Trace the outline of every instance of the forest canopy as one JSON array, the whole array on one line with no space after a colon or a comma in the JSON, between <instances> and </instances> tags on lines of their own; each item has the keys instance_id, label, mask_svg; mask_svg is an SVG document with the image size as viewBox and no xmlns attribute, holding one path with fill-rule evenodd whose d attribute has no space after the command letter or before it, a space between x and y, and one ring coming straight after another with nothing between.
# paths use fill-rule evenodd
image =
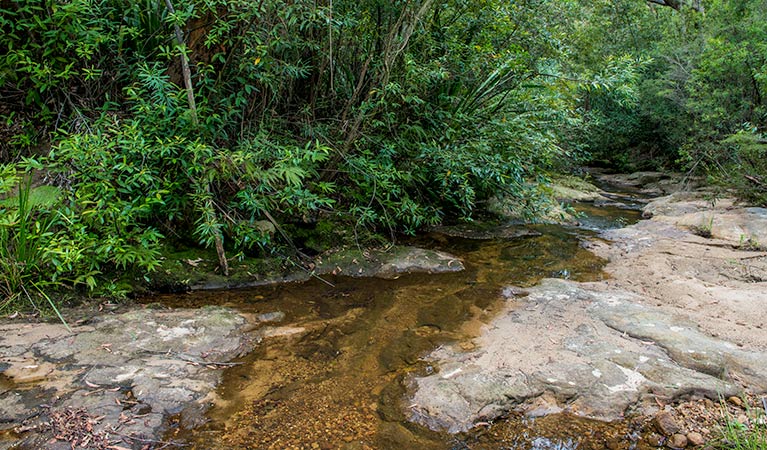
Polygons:
<instances>
[{"instance_id":1,"label":"forest canopy","mask_svg":"<svg viewBox=\"0 0 767 450\"><path fill-rule=\"evenodd\" d=\"M356 240L411 232L447 221L470 220L492 199L502 198L523 218L533 219L547 210L546 177L592 163L624 170L651 168L694 170L708 175L756 203L765 203L764 89L767 75L767 5L757 0L594 0L530 0L514 1L474 0L311 0L1 0L0 5L0 192L4 195L0 236L6 294L29 280L93 286L104 283L102 274L118 269L153 270L164 245L200 245L217 249L220 255L261 255L288 248L304 228L352 228Z\"/></svg>"}]
</instances>

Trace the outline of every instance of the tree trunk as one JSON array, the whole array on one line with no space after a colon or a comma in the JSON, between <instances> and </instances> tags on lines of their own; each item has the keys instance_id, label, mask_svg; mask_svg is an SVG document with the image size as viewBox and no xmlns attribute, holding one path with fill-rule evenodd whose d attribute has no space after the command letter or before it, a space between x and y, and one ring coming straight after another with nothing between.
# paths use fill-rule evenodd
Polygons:
<instances>
[{"instance_id":1,"label":"tree trunk","mask_svg":"<svg viewBox=\"0 0 767 450\"><path fill-rule=\"evenodd\" d=\"M194 125L198 125L195 97L191 77L191 73L187 56L186 56L184 39L182 31L178 25L174 25L175 36L178 44L181 49L181 60L183 77L190 111L192 116L192 121ZM170 0L165 0L166 7L171 14L175 14L175 10Z\"/></svg>"}]
</instances>

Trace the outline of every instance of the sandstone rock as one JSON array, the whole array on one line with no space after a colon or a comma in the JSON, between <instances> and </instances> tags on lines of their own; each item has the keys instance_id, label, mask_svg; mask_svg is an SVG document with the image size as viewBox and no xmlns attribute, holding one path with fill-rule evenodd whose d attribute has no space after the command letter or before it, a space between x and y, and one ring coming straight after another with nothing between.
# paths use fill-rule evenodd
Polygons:
<instances>
[{"instance_id":1,"label":"sandstone rock","mask_svg":"<svg viewBox=\"0 0 767 450\"><path fill-rule=\"evenodd\" d=\"M405 246L398 246L386 251L379 251L361 252L357 250L350 250L340 251L323 257L316 265L315 272L321 275L325 274L344 275L354 277L374 277L386 279L395 279L409 273L440 273L455 272L464 270L464 265L460 259L445 252Z\"/></svg>"},{"instance_id":2,"label":"sandstone rock","mask_svg":"<svg viewBox=\"0 0 767 450\"><path fill-rule=\"evenodd\" d=\"M648 445L652 446L653 447L662 447L667 439L665 437L657 433L654 433L654 432L647 435L646 438Z\"/></svg>"},{"instance_id":3,"label":"sandstone rock","mask_svg":"<svg viewBox=\"0 0 767 450\"><path fill-rule=\"evenodd\" d=\"M687 434L687 439L690 445L695 446L702 446L706 441L704 437L699 433L695 432L691 432Z\"/></svg>"},{"instance_id":4,"label":"sandstone rock","mask_svg":"<svg viewBox=\"0 0 767 450\"><path fill-rule=\"evenodd\" d=\"M672 414L666 411L659 411L654 418L654 424L657 431L661 434L665 436L671 436L678 433L681 429L672 415Z\"/></svg>"},{"instance_id":5,"label":"sandstone rock","mask_svg":"<svg viewBox=\"0 0 767 450\"><path fill-rule=\"evenodd\" d=\"M674 449L683 449L687 447L688 443L687 437L682 434L673 434L667 444L669 448Z\"/></svg>"},{"instance_id":6,"label":"sandstone rock","mask_svg":"<svg viewBox=\"0 0 767 450\"><path fill-rule=\"evenodd\" d=\"M736 420L740 423L744 425L748 425L749 423L749 418L744 414L739 414Z\"/></svg>"},{"instance_id":7,"label":"sandstone rock","mask_svg":"<svg viewBox=\"0 0 767 450\"><path fill-rule=\"evenodd\" d=\"M89 415L103 418L95 427L96 431L119 426L122 434L158 438L165 414L181 413L185 407L203 398L214 390L221 376L216 364L228 361L251 350L255 342L245 331L250 325L245 317L228 308L208 307L209 308L168 310L140 309L120 314L105 315L92 320L89 326L73 327L71 335L61 326L41 325L37 328L50 331L48 335L30 332L34 327L24 324L4 324L0 336L0 355L17 355L12 358L2 358L4 376L26 381L30 367L44 368L47 374L30 389L0 392L0 416L11 418L27 417L49 399L59 398L51 412L61 408L84 408ZM125 422L133 416L131 410L142 415L140 420ZM41 448L34 440L20 447ZM126 412L125 399L135 404ZM29 434L24 439L38 439L39 435ZM17 348L25 348L24 353L18 353Z\"/></svg>"},{"instance_id":8,"label":"sandstone rock","mask_svg":"<svg viewBox=\"0 0 767 450\"><path fill-rule=\"evenodd\" d=\"M627 407L652 392L670 397L695 390L713 397L719 393L734 394L739 391L735 384L719 379L719 374L728 373L749 381L755 386L767 388L767 354L737 348L731 343L707 336L685 318L648 305L641 297L618 289L593 289L589 285L548 278L538 286L528 289L529 296L515 299L474 341L478 348L467 353L458 346L443 346L427 358L440 368L440 373L411 379L414 392L409 413L412 420L434 429L446 429L452 432L469 430L474 422L481 420L478 411L490 420L548 391L560 403L590 417L609 420L620 418ZM665 435L673 435L679 429L663 429Z\"/></svg>"},{"instance_id":9,"label":"sandstone rock","mask_svg":"<svg viewBox=\"0 0 767 450\"><path fill-rule=\"evenodd\" d=\"M432 232L452 237L475 240L516 239L519 238L540 236L541 233L526 227L510 225L506 226L493 226L489 227L482 224L463 224L451 226L441 226L430 229Z\"/></svg>"},{"instance_id":10,"label":"sandstone rock","mask_svg":"<svg viewBox=\"0 0 767 450\"><path fill-rule=\"evenodd\" d=\"M683 192L679 192L662 197L656 198L649 202L643 209L643 217L647 218L658 217L673 217L705 211L710 208L710 202L706 201L700 193Z\"/></svg>"},{"instance_id":11,"label":"sandstone rock","mask_svg":"<svg viewBox=\"0 0 767 450\"><path fill-rule=\"evenodd\" d=\"M741 246L759 247L767 243L767 208L747 207L738 206L730 199L723 199L713 202L706 199L698 193L676 193L669 196L655 199L643 208L643 217L652 217L656 220L673 224L700 232L704 232L714 238L729 241L734 245Z\"/></svg>"}]
</instances>

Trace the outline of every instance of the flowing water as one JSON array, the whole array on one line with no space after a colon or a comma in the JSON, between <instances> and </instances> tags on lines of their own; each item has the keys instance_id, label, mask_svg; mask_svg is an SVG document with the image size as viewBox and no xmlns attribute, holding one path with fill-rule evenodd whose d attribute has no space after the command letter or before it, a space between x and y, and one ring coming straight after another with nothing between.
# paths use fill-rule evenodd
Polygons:
<instances>
[{"instance_id":1,"label":"flowing water","mask_svg":"<svg viewBox=\"0 0 767 450\"><path fill-rule=\"evenodd\" d=\"M586 281L603 279L603 261L581 247L582 240L596 235L589 228L616 226L639 219L636 211L617 209L592 211L582 222L585 227L529 226L523 230L538 232L511 239L475 239L448 237L437 232L419 238L412 244L446 251L463 259L466 271L436 275L409 274L395 280L328 278L333 287L318 281L221 292L203 292L151 299L175 306L227 305L250 314L280 313L272 316L281 319L270 332L286 336L267 338L237 366L227 370L207 423L189 430L182 420L172 423L168 438L187 442L192 448L283 449L483 449L516 448L550 449L599 448L630 440L632 432L630 423L610 424L561 415L532 420L514 416L457 436L431 431L405 420L407 376L438 371L421 358L431 350L448 342L458 342L466 349L472 348L471 339L502 305L501 290L509 285L530 286L546 276Z\"/></svg>"}]
</instances>

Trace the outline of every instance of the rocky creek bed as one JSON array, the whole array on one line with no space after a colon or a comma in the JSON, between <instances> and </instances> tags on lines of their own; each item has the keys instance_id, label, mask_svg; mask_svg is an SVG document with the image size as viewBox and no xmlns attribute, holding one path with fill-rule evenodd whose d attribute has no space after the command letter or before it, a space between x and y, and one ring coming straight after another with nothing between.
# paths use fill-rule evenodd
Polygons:
<instances>
[{"instance_id":1,"label":"rocky creek bed","mask_svg":"<svg viewBox=\"0 0 767 450\"><path fill-rule=\"evenodd\" d=\"M168 308L157 303L103 311L67 330L61 323L23 323L18 320L0 324L0 448L58 449L76 448L158 448L177 443L161 439L171 423L189 429L206 422L205 413L212 403L223 369L241 364L232 361L252 352L262 341L305 332L304 328L277 325L286 315L278 310L256 314L225 306L176 307ZM463 270L462 263L449 254L412 247L396 247L386 252L338 252L328 257L315 273L347 272L351 275L392 279L407 273L443 273ZM304 281L308 276L302 271L294 277ZM219 295L206 304L221 304Z\"/></svg>"},{"instance_id":2,"label":"rocky creek bed","mask_svg":"<svg viewBox=\"0 0 767 450\"><path fill-rule=\"evenodd\" d=\"M334 288L319 282L235 293L224 291L157 299L167 306L141 306L105 311L67 331L62 325L6 321L0 327L0 448L160 448L174 443L231 448L636 448L697 446L713 440L723 411L747 427L763 420L759 395L767 391L767 289L763 289L767 274L767 209L742 207L726 199L715 201L705 192L678 191L690 186L658 173L603 177L605 182L627 186L628 193L612 193L590 188L583 197L562 189L562 196L579 199L598 211L641 207L647 220L595 234L569 229L538 227L462 227L436 230L420 242L445 251L403 247L393 252L330 255L318 269L336 283ZM599 228L615 221L611 212L604 220L583 220L581 226ZM337 279L337 275L376 276L388 281ZM630 193L644 190L655 199L644 199ZM413 276L413 272L443 274Z\"/></svg>"},{"instance_id":3,"label":"rocky creek bed","mask_svg":"<svg viewBox=\"0 0 767 450\"><path fill-rule=\"evenodd\" d=\"M740 407L743 398L767 392L767 334L762 330L767 322L767 254L759 245L767 231L767 209L740 207L728 199L714 201L704 192L678 192L650 201L642 211L647 219L631 226L604 232L601 237L586 244L591 251L609 261L605 269L610 278L599 282L581 283L549 278L529 289L506 288L506 306L473 341L475 348L466 352L460 345L445 346L431 353L428 359L441 369L426 377L412 376L411 419L433 429L465 431L517 409L532 417L562 412L605 420L620 420L629 415L660 420L659 435L646 444L676 447L699 445L712 438L712 410L696 419L678 412L670 405L677 404L682 411L691 409L686 401L701 402L705 398L709 409L716 410L711 400L732 398L730 403ZM755 400L751 418L738 411L729 412L746 426L765 420L762 403ZM649 175L619 178L625 182L634 180L639 189L643 180L657 183L660 177Z\"/></svg>"}]
</instances>

